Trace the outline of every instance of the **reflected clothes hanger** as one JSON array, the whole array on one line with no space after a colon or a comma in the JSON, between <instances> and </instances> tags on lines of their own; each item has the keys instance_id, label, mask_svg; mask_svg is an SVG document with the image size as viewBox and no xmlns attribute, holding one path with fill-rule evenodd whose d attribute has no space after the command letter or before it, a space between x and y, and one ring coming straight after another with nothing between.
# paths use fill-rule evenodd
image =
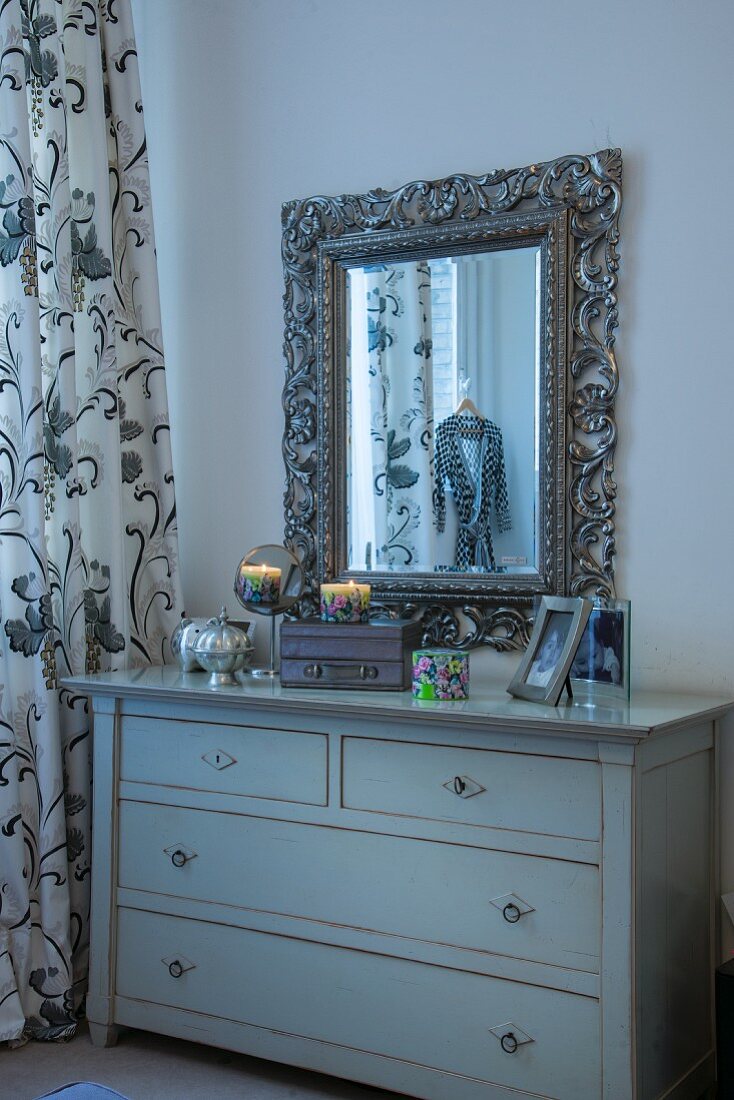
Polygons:
<instances>
[{"instance_id":1,"label":"reflected clothes hanger","mask_svg":"<svg viewBox=\"0 0 734 1100\"><path fill-rule=\"evenodd\" d=\"M454 415L458 416L464 413L469 413L479 419L482 420L486 419L482 413L477 408L471 399L465 396L461 400L454 413Z\"/></svg>"},{"instance_id":2,"label":"reflected clothes hanger","mask_svg":"<svg viewBox=\"0 0 734 1100\"><path fill-rule=\"evenodd\" d=\"M468 390L471 384L471 379L467 377L462 380L459 384L459 388L462 394L462 397L454 412L454 416L460 416L466 413L482 421L486 419L473 402L468 396Z\"/></svg>"}]
</instances>

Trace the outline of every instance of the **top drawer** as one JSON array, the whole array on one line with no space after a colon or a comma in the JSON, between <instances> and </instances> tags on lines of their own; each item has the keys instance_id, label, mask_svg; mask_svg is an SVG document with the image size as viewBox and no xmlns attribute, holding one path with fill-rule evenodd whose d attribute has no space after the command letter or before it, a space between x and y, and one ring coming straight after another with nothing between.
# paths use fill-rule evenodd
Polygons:
<instances>
[{"instance_id":1,"label":"top drawer","mask_svg":"<svg viewBox=\"0 0 734 1100\"><path fill-rule=\"evenodd\" d=\"M597 763L557 757L344 737L342 806L353 809L598 841L600 833L600 783Z\"/></svg>"},{"instance_id":2,"label":"top drawer","mask_svg":"<svg viewBox=\"0 0 734 1100\"><path fill-rule=\"evenodd\" d=\"M176 721L126 715L122 720L120 763L120 779L128 781L317 805L327 805L327 739L323 734L188 721Z\"/></svg>"}]
</instances>

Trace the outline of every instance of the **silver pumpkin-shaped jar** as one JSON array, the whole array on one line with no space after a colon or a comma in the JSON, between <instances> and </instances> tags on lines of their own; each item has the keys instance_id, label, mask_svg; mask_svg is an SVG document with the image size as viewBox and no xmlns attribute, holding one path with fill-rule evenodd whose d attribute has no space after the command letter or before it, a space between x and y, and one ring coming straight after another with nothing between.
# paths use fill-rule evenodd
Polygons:
<instances>
[{"instance_id":1,"label":"silver pumpkin-shaped jar","mask_svg":"<svg viewBox=\"0 0 734 1100\"><path fill-rule=\"evenodd\" d=\"M252 660L254 646L245 632L229 623L226 610L223 606L219 617L208 621L207 628L200 633L193 644L191 650L199 666L210 674L208 683L212 686L237 685L235 673L249 666Z\"/></svg>"}]
</instances>

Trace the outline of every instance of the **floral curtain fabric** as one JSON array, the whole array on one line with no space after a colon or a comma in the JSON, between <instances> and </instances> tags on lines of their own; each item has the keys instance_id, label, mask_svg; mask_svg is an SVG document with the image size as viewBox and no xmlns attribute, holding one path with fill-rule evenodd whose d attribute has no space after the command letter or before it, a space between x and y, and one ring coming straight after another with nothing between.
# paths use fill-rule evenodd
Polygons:
<instances>
[{"instance_id":1,"label":"floral curtain fabric","mask_svg":"<svg viewBox=\"0 0 734 1100\"><path fill-rule=\"evenodd\" d=\"M145 136L129 0L5 0L0 7L0 1040L64 1037L73 1031L87 966L90 853L90 733L86 702L59 685L63 675L161 662L180 613L175 508Z\"/></svg>"},{"instance_id":2,"label":"floral curtain fabric","mask_svg":"<svg viewBox=\"0 0 734 1100\"><path fill-rule=\"evenodd\" d=\"M350 295L352 302L366 302L366 310L355 310L350 333L352 452L371 453L372 483L368 486L355 477L350 482L350 532L352 540L351 562L358 567L427 569L432 572L435 560L435 538L431 521L433 482L433 397L431 279L428 264L419 262L349 272L355 283ZM369 444L365 433L369 422Z\"/></svg>"}]
</instances>

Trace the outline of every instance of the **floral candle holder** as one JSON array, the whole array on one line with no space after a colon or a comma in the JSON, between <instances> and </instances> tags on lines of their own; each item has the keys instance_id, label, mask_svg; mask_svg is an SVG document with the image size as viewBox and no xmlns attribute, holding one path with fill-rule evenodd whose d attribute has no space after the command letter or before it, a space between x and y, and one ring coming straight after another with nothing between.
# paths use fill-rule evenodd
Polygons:
<instances>
[{"instance_id":1,"label":"floral candle holder","mask_svg":"<svg viewBox=\"0 0 734 1100\"><path fill-rule=\"evenodd\" d=\"M468 698L469 682L469 657L466 653L449 650L419 650L413 652L413 670L412 693L415 698L422 700L461 700Z\"/></svg>"},{"instance_id":2,"label":"floral candle holder","mask_svg":"<svg viewBox=\"0 0 734 1100\"><path fill-rule=\"evenodd\" d=\"M281 569L273 566L263 565L240 565L236 579L235 591L242 604L252 603L278 604L280 599L281 577Z\"/></svg>"},{"instance_id":3,"label":"floral candle holder","mask_svg":"<svg viewBox=\"0 0 734 1100\"><path fill-rule=\"evenodd\" d=\"M369 584L358 584L352 581L348 583L337 583L331 582L320 585L320 604L321 620L325 622L350 623L367 623L371 589Z\"/></svg>"}]
</instances>

